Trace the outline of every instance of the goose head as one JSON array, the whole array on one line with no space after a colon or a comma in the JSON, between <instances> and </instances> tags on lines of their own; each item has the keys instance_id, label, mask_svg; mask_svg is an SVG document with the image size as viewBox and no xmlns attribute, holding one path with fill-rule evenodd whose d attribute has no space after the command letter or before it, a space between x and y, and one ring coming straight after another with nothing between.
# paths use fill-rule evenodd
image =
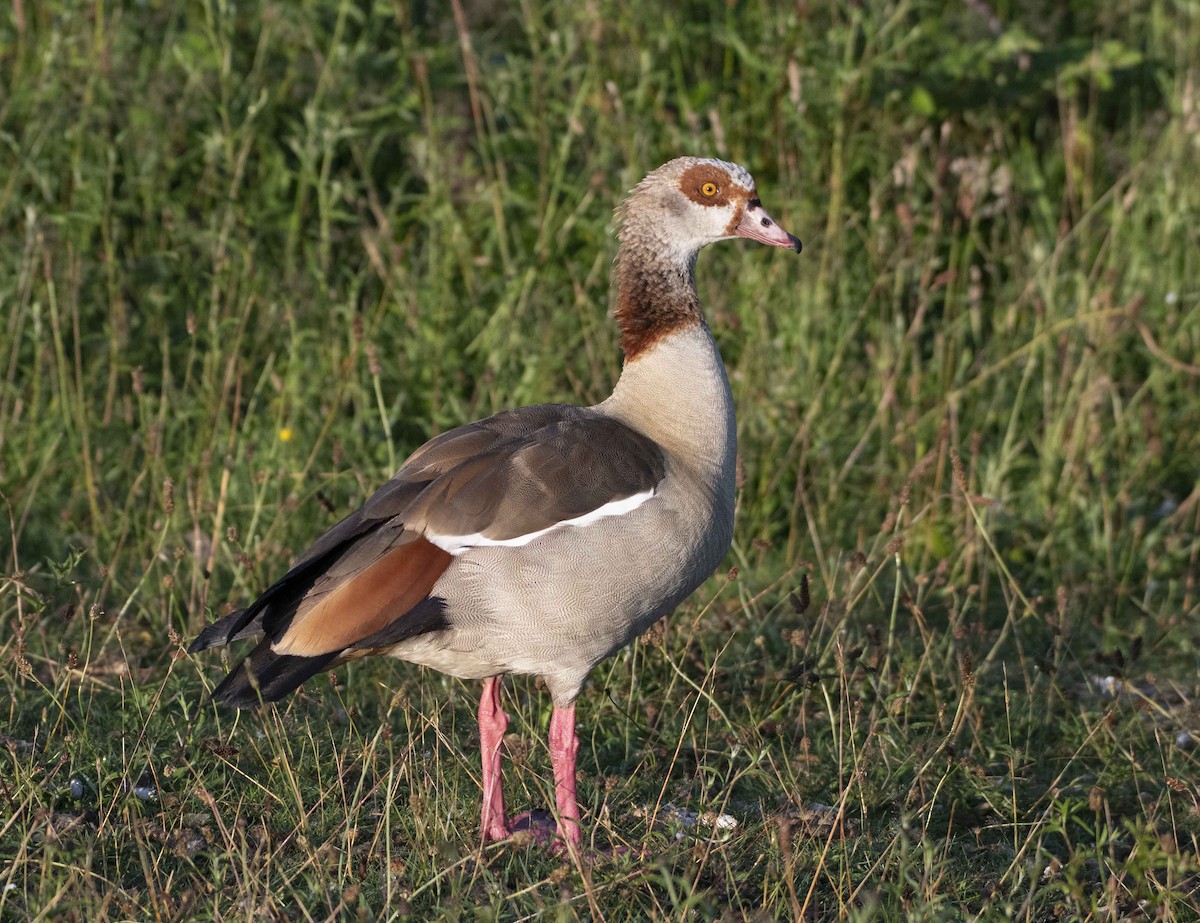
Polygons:
<instances>
[{"instance_id":1,"label":"goose head","mask_svg":"<svg viewBox=\"0 0 1200 923\"><path fill-rule=\"evenodd\" d=\"M769 246L787 247L799 253L801 241L783 229L764 209L758 197L754 180L745 168L725 161L692 157L681 157L667 163L647 175L630 194L619 210L620 239L625 246L650 248L657 256L681 262L690 262L700 248L712 242L743 236Z\"/></svg>"}]
</instances>

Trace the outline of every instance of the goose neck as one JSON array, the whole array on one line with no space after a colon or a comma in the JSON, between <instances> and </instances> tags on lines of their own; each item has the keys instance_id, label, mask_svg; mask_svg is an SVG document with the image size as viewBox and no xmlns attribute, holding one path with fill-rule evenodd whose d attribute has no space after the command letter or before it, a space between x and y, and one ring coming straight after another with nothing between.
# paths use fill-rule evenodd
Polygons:
<instances>
[{"instance_id":1,"label":"goose neck","mask_svg":"<svg viewBox=\"0 0 1200 923\"><path fill-rule=\"evenodd\" d=\"M617 261L617 301L614 316L621 333L621 345L628 361L634 361L671 334L703 322L700 302L695 288L694 273L696 250L675 247L649 230L628 225L623 231Z\"/></svg>"}]
</instances>

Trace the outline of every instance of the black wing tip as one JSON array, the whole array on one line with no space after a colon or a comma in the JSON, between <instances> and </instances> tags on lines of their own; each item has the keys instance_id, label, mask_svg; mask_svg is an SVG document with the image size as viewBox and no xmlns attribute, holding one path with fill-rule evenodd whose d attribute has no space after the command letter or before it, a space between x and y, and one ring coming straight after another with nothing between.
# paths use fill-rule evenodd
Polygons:
<instances>
[{"instance_id":1,"label":"black wing tip","mask_svg":"<svg viewBox=\"0 0 1200 923\"><path fill-rule=\"evenodd\" d=\"M260 692L260 688L246 668L244 661L226 675L207 697L206 704L226 706L239 709L253 708L266 703Z\"/></svg>"},{"instance_id":2,"label":"black wing tip","mask_svg":"<svg viewBox=\"0 0 1200 923\"><path fill-rule=\"evenodd\" d=\"M262 608L249 607L241 609L221 618L205 627L187 647L187 652L193 655L212 648L227 646L234 642L263 634L262 622L263 614Z\"/></svg>"},{"instance_id":3,"label":"black wing tip","mask_svg":"<svg viewBox=\"0 0 1200 923\"><path fill-rule=\"evenodd\" d=\"M308 679L328 668L340 652L334 652L311 657L275 654L267 643L263 643L234 668L213 691L207 702L243 709L255 708L261 705L277 701L299 688Z\"/></svg>"},{"instance_id":4,"label":"black wing tip","mask_svg":"<svg viewBox=\"0 0 1200 923\"><path fill-rule=\"evenodd\" d=\"M219 623L207 627L189 644L186 650L189 655L194 655L215 647L225 646L228 642L223 632L217 632L212 630L218 627Z\"/></svg>"},{"instance_id":5,"label":"black wing tip","mask_svg":"<svg viewBox=\"0 0 1200 923\"><path fill-rule=\"evenodd\" d=\"M257 708L269 702L260 695L260 688L255 686L242 671L228 675L205 700L205 705L224 706L241 710L245 710Z\"/></svg>"},{"instance_id":6,"label":"black wing tip","mask_svg":"<svg viewBox=\"0 0 1200 923\"><path fill-rule=\"evenodd\" d=\"M248 609L243 608L220 618L204 627L187 648L188 654L195 654L216 647L226 646L234 640L236 635L243 626Z\"/></svg>"}]
</instances>

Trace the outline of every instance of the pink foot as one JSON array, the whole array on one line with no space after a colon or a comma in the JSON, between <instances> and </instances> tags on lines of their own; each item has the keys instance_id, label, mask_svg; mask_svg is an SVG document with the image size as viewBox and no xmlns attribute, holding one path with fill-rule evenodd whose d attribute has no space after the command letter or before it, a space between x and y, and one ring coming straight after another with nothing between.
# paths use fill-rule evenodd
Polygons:
<instances>
[{"instance_id":1,"label":"pink foot","mask_svg":"<svg viewBox=\"0 0 1200 923\"><path fill-rule=\"evenodd\" d=\"M574 705L564 708L554 707L549 730L549 745L555 780L556 805L558 810L557 823L547 812L534 810L525 812L512 819L507 828L512 832L528 834L539 846L547 846L556 854L579 852L581 842L581 827L576 795L576 761L578 750L578 741L574 721ZM485 788L485 805L488 798Z\"/></svg>"},{"instance_id":2,"label":"pink foot","mask_svg":"<svg viewBox=\"0 0 1200 923\"><path fill-rule=\"evenodd\" d=\"M515 834L527 834L537 845L548 847L555 854L581 855L582 831L576 792L576 764L579 744L575 726L575 705L554 708L549 729L549 746L554 774L557 821L544 811L527 811L510 820L507 816L502 787L502 746L509 719L500 704L501 677L485 679L478 713L482 758L482 782L481 835L484 843L509 839ZM622 854L625 850L619 848L598 853L607 856ZM588 856L598 855L589 849Z\"/></svg>"},{"instance_id":3,"label":"pink foot","mask_svg":"<svg viewBox=\"0 0 1200 923\"><path fill-rule=\"evenodd\" d=\"M559 828L554 819L547 811L537 809L523 812L510 820L514 839L527 835L533 843L540 847L547 848L554 856L569 856L574 849L584 860L594 861L632 855L634 850L625 846L591 847L584 848L577 844L569 844L559 834Z\"/></svg>"},{"instance_id":4,"label":"pink foot","mask_svg":"<svg viewBox=\"0 0 1200 923\"><path fill-rule=\"evenodd\" d=\"M501 749L505 732L508 725L508 717L500 705L500 677L492 677L485 680L478 713L482 756L482 774L483 796L481 814L481 833L484 842L504 840L512 835L505 808L502 786L502 758Z\"/></svg>"},{"instance_id":5,"label":"pink foot","mask_svg":"<svg viewBox=\"0 0 1200 923\"><path fill-rule=\"evenodd\" d=\"M573 703L565 708L554 706L549 729L549 745L555 780L556 801L560 828L559 835L568 851L578 852L581 842L581 825L576 792L576 762L579 744L575 726L575 709Z\"/></svg>"}]
</instances>

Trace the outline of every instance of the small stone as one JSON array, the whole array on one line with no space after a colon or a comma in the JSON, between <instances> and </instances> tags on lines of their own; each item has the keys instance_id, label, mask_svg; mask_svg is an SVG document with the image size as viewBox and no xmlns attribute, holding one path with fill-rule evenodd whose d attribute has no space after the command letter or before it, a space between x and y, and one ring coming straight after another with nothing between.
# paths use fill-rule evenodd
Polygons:
<instances>
[{"instance_id":1,"label":"small stone","mask_svg":"<svg viewBox=\"0 0 1200 923\"><path fill-rule=\"evenodd\" d=\"M135 797L143 801L149 801L156 800L158 794L153 777L149 771L141 773L138 779L132 790Z\"/></svg>"}]
</instances>

